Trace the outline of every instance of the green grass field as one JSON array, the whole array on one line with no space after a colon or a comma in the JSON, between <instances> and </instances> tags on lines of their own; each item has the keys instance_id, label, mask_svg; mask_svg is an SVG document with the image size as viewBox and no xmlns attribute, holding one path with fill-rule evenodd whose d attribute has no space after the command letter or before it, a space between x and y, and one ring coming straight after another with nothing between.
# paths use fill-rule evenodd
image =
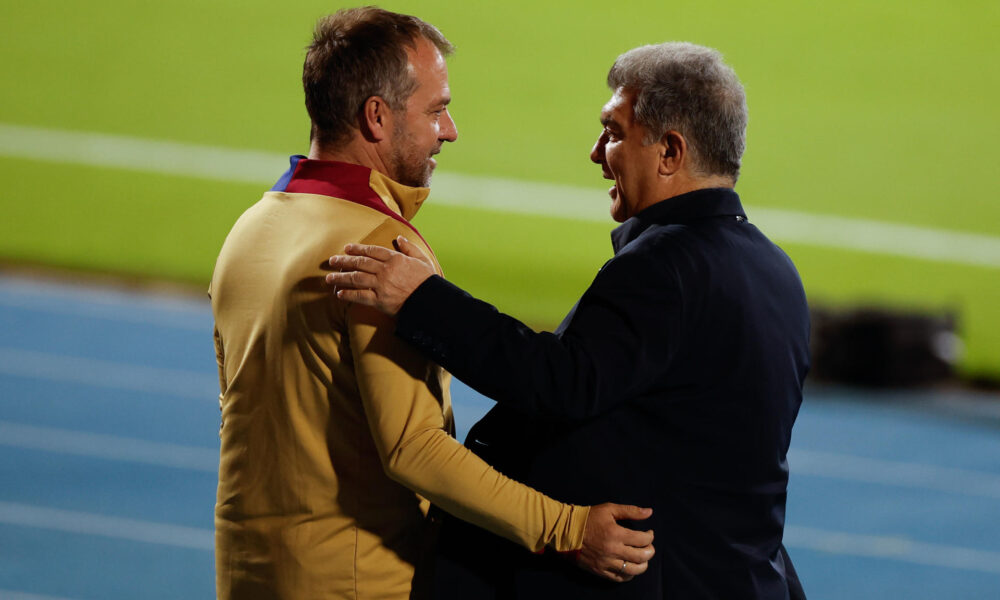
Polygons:
<instances>
[{"instance_id":1,"label":"green grass field","mask_svg":"<svg viewBox=\"0 0 1000 600\"><path fill-rule=\"evenodd\" d=\"M738 187L753 221L755 206L917 225L1000 238L1000 203L998 197L1000 47L992 37L1000 24L1000 5L995 2L773 2L764 4L740 2L517 2L385 2L381 6L418 15L437 25L459 48L450 62L454 114L461 136L438 157L441 171L607 189L587 155L599 128L596 115L608 96L603 77L617 54L637 45L681 38L720 48L747 87L751 119L743 176ZM309 0L288 5L256 1L66 2L7 3L0 15L0 123L292 154L306 151L308 128L299 82L302 57L315 19L339 6ZM216 252L235 217L258 198L264 186L36 160L9 151L1 157L0 260L165 279L207 286ZM614 224L501 213L434 204L432 199L414 222L435 247L449 277L536 326L555 325L611 252L607 234ZM842 303L868 302L959 311L966 351L962 369L971 374L1000 375L1000 268L867 253L805 243L781 243L799 266L811 300ZM274 164L275 179L286 167Z\"/></svg>"}]
</instances>

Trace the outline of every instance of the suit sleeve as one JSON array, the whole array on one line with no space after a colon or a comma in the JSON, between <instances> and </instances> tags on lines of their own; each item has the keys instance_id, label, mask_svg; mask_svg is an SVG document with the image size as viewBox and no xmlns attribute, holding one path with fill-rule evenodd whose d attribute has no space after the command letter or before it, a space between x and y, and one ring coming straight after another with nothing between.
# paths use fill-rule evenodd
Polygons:
<instances>
[{"instance_id":1,"label":"suit sleeve","mask_svg":"<svg viewBox=\"0 0 1000 600\"><path fill-rule=\"evenodd\" d=\"M639 253L619 255L606 264L565 321L561 333L537 332L487 303L477 299L437 275L424 282L404 304L397 317L396 334L476 390L506 406L526 414L562 419L591 418L650 387L653 377L667 369L675 356L683 314L681 287L673 270Z\"/></svg>"},{"instance_id":2,"label":"suit sleeve","mask_svg":"<svg viewBox=\"0 0 1000 600\"><path fill-rule=\"evenodd\" d=\"M502 475L446 433L442 407L444 395L436 367L393 335L394 323L391 319L367 307L351 306L347 313L350 341L360 394L375 444L387 475L454 515L534 551L539 551L548 546L560 552L580 549L589 508L560 503L531 488Z\"/></svg>"}]
</instances>

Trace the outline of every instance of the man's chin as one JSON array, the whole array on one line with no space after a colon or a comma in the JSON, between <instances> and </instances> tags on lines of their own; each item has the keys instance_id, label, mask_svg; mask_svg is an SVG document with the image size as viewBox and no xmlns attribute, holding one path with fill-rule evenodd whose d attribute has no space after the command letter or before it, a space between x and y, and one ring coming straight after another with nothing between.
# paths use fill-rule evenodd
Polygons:
<instances>
[{"instance_id":1,"label":"man's chin","mask_svg":"<svg viewBox=\"0 0 1000 600\"><path fill-rule=\"evenodd\" d=\"M429 187L433 171L433 167L429 166L421 171L411 170L397 171L398 175L392 178L398 183L411 187Z\"/></svg>"},{"instance_id":2,"label":"man's chin","mask_svg":"<svg viewBox=\"0 0 1000 600\"><path fill-rule=\"evenodd\" d=\"M425 170L421 179L423 181L419 187L430 187L431 182L433 174L436 168L436 162L434 159L430 159Z\"/></svg>"},{"instance_id":3,"label":"man's chin","mask_svg":"<svg viewBox=\"0 0 1000 600\"><path fill-rule=\"evenodd\" d=\"M622 223L629 218L624 205L617 197L612 202L609 211L612 218L615 222Z\"/></svg>"}]
</instances>

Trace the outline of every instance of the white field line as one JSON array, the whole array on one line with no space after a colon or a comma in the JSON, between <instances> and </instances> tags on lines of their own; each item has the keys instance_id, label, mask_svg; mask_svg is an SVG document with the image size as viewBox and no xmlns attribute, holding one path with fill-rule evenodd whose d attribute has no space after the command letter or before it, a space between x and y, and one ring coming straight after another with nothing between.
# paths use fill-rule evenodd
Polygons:
<instances>
[{"instance_id":1,"label":"white field line","mask_svg":"<svg viewBox=\"0 0 1000 600\"><path fill-rule=\"evenodd\" d=\"M112 435L91 433L55 428L43 427L0 421L0 446L4 446L125 462L192 470L214 473L218 472L219 453L217 449L149 441Z\"/></svg>"},{"instance_id":2,"label":"white field line","mask_svg":"<svg viewBox=\"0 0 1000 600\"><path fill-rule=\"evenodd\" d=\"M148 394L162 394L172 396L208 400L218 397L218 379L203 372L132 365L116 362L0 347L0 374L62 382L90 385L94 387L116 389Z\"/></svg>"},{"instance_id":3,"label":"white field line","mask_svg":"<svg viewBox=\"0 0 1000 600\"><path fill-rule=\"evenodd\" d=\"M145 139L116 135L48 129L0 123L0 156L103 167L263 185L271 185L287 167L287 156L271 153ZM777 241L1000 269L1000 236L953 231L870 220L775 209L749 209L751 219ZM442 204L523 214L567 218L611 224L605 192L594 188L530 182L443 172L435 175L431 201Z\"/></svg>"},{"instance_id":4,"label":"white field line","mask_svg":"<svg viewBox=\"0 0 1000 600\"><path fill-rule=\"evenodd\" d=\"M789 466L792 478L805 475L876 484L923 489L963 495L1000 499L1000 475L993 473L915 463L866 458L837 453L793 449L789 453Z\"/></svg>"},{"instance_id":5,"label":"white field line","mask_svg":"<svg viewBox=\"0 0 1000 600\"><path fill-rule=\"evenodd\" d=\"M210 530L81 512L40 507L32 505L4 502L0 502L0 523L11 525L52 530L69 533L96 536L193 549L210 551L214 549L214 532Z\"/></svg>"}]
</instances>

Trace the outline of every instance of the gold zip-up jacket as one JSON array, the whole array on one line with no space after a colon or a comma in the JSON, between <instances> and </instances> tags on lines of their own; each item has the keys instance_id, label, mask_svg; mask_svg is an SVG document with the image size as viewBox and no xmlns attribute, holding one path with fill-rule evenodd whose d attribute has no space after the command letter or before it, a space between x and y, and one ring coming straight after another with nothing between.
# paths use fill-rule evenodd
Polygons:
<instances>
[{"instance_id":1,"label":"gold zip-up jacket","mask_svg":"<svg viewBox=\"0 0 1000 600\"><path fill-rule=\"evenodd\" d=\"M215 515L217 591L219 599L409 598L416 563L433 540L427 517L429 503L535 551L580 549L589 508L562 504L497 472L454 439L448 374L393 336L394 322L375 310L338 301L324 282L326 260L351 242L390 246L398 235L406 236L432 258L433 253L409 222L428 194L428 189L403 186L371 169L355 165L293 157L291 170L237 221L220 251L209 292L215 319L215 342L220 375L222 423L218 495Z\"/></svg>"}]
</instances>

